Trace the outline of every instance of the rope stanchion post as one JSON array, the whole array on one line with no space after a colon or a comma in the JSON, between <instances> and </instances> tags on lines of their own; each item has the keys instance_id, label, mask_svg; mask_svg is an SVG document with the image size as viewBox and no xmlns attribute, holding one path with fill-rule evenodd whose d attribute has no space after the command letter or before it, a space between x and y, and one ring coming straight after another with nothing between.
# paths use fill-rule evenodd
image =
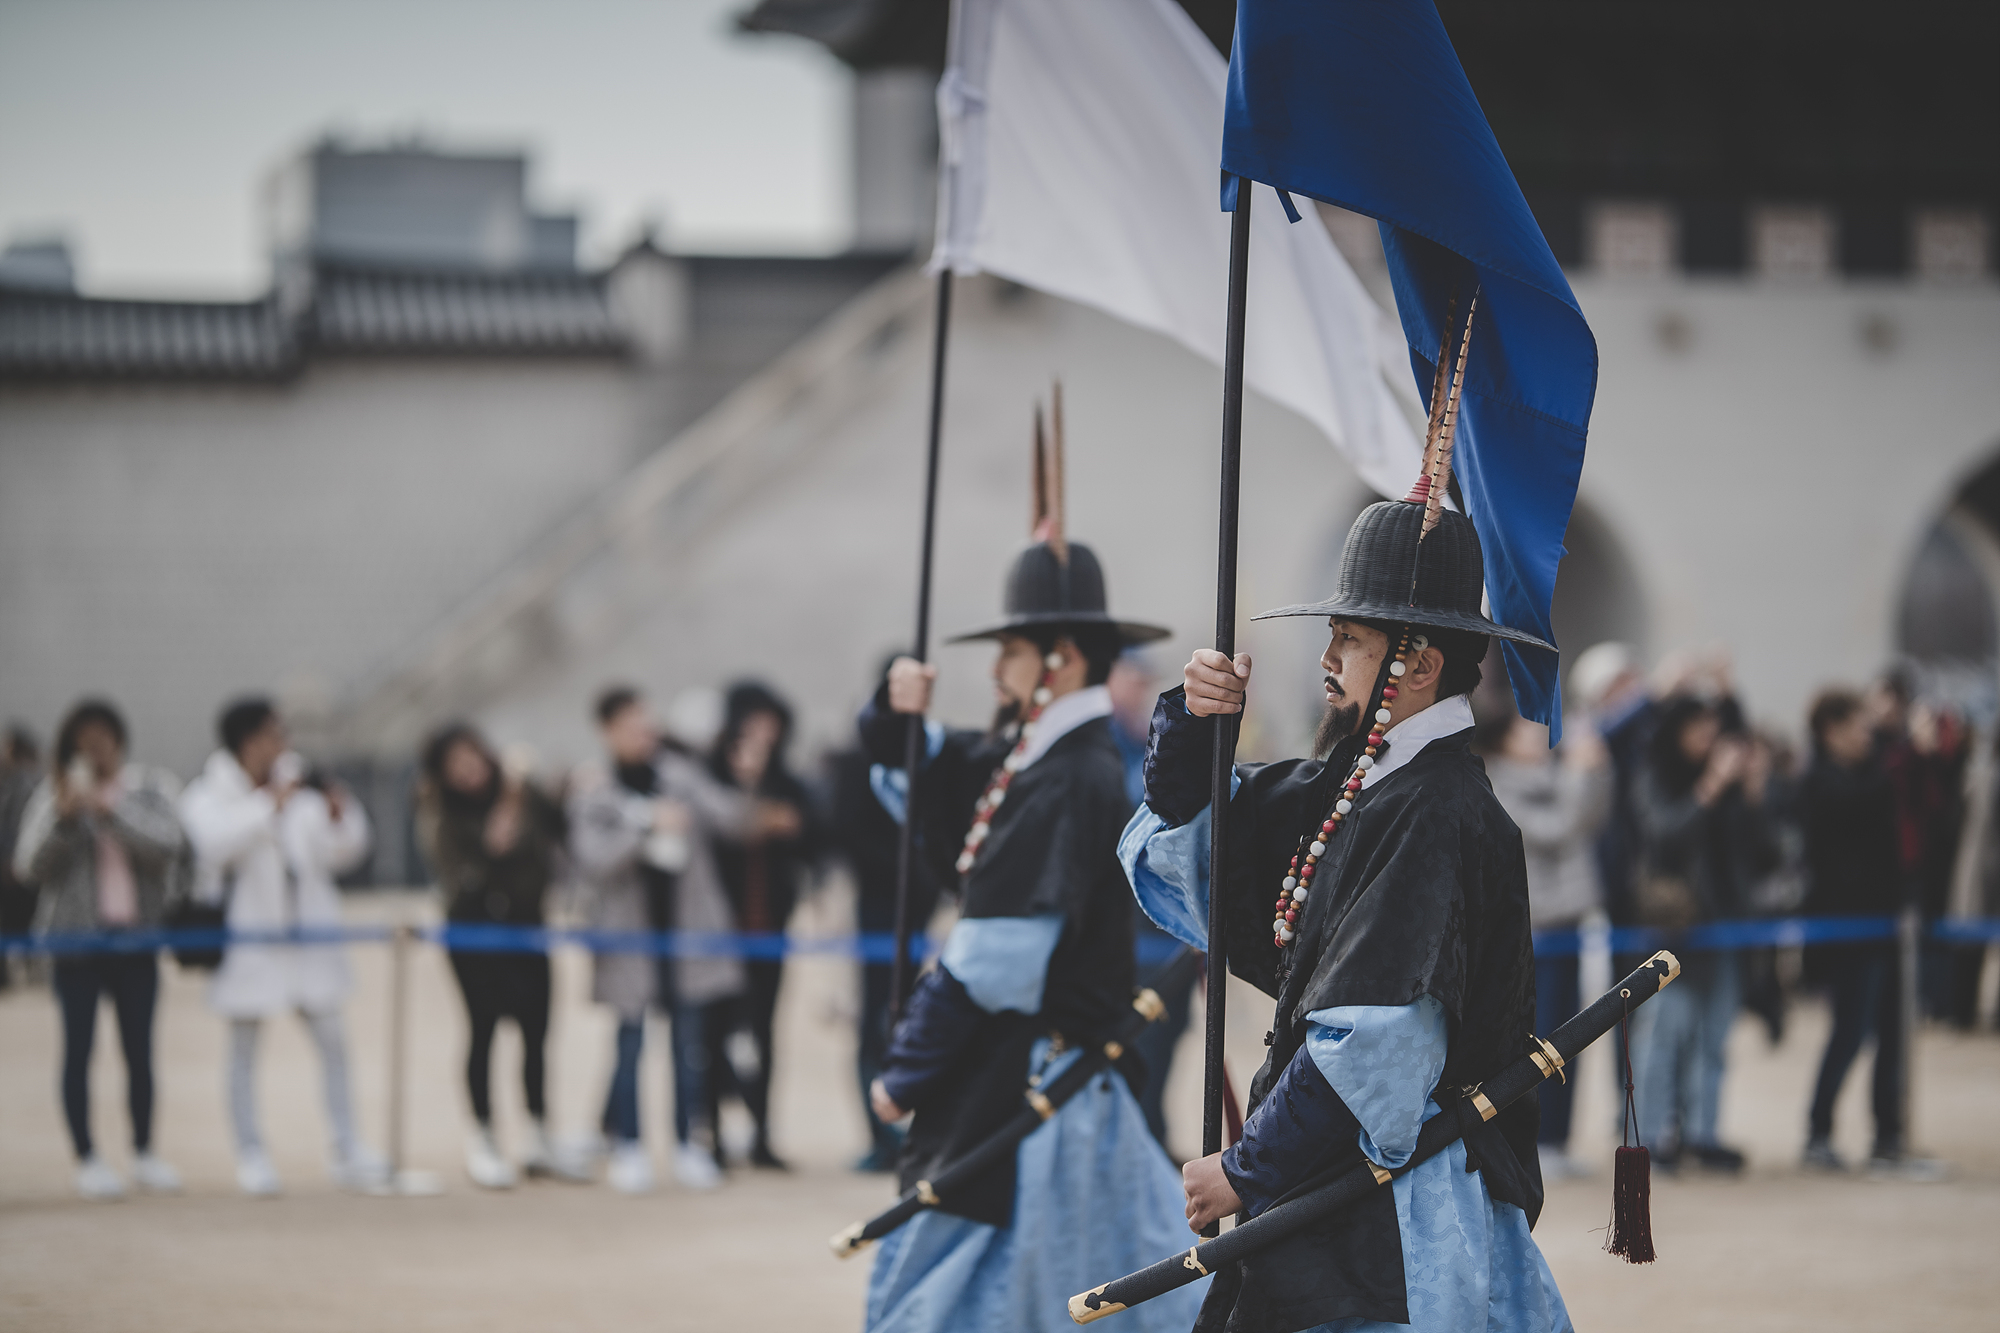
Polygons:
<instances>
[{"instance_id":1,"label":"rope stanchion post","mask_svg":"<svg viewBox=\"0 0 2000 1333\"><path fill-rule=\"evenodd\" d=\"M372 1192L389 1196L421 1197L442 1193L442 1183L435 1173L413 1169L408 1166L407 1087L407 1055L409 1020L409 968L411 945L418 935L415 929L401 921L390 931L389 1064L387 1084L388 1122L386 1129L388 1172L386 1180Z\"/></svg>"},{"instance_id":2,"label":"rope stanchion post","mask_svg":"<svg viewBox=\"0 0 2000 1333\"><path fill-rule=\"evenodd\" d=\"M391 1178L399 1177L406 1165L406 1104L404 1083L406 1074L408 955L411 932L407 926L399 924L392 934L390 948L389 1062L388 1081L389 1114L386 1137Z\"/></svg>"},{"instance_id":3,"label":"rope stanchion post","mask_svg":"<svg viewBox=\"0 0 2000 1333\"><path fill-rule=\"evenodd\" d=\"M1899 1121L1906 1144L1912 1128L1913 1090L1919 996L1918 981L1922 927L1919 908L1913 899L1905 903L1897 922L1897 1022L1899 1026L1898 1077Z\"/></svg>"}]
</instances>

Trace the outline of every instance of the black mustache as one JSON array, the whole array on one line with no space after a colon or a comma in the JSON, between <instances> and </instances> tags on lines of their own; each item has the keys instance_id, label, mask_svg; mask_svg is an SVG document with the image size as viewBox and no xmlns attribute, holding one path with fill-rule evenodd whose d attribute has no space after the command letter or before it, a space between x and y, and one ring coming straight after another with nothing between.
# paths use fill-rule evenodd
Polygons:
<instances>
[{"instance_id":1,"label":"black mustache","mask_svg":"<svg viewBox=\"0 0 2000 1333\"><path fill-rule=\"evenodd\" d=\"M1344 698L1346 693L1335 677L1327 675L1323 678L1325 687L1337 697Z\"/></svg>"}]
</instances>

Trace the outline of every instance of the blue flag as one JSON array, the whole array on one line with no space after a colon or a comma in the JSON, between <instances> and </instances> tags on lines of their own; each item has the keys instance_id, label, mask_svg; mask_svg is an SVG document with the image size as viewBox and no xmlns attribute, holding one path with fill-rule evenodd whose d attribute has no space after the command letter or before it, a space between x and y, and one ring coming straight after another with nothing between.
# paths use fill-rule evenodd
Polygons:
<instances>
[{"instance_id":1,"label":"blue flag","mask_svg":"<svg viewBox=\"0 0 2000 1333\"><path fill-rule=\"evenodd\" d=\"M1493 620L1553 642L1550 605L1582 463L1597 372L1597 344L1480 108L1431 0L1238 0L1223 140L1223 207L1231 210L1240 178L1274 186L1294 220L1293 192L1377 218L1419 393L1428 397L1451 306L1462 313L1475 286L1480 294L1455 436L1454 468L1483 548L1488 603ZM1555 654L1502 641L1520 712L1560 733L1558 663Z\"/></svg>"}]
</instances>

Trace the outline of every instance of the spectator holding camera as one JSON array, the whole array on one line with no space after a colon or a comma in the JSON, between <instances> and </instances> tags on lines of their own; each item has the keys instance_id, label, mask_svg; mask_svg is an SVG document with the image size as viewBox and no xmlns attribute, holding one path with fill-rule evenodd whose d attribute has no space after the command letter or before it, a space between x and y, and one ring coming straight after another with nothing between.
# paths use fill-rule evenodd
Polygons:
<instances>
[{"instance_id":1,"label":"spectator holding camera","mask_svg":"<svg viewBox=\"0 0 2000 1333\"><path fill-rule=\"evenodd\" d=\"M367 814L348 792L312 773L289 747L285 726L269 700L246 697L227 706L217 722L221 745L181 797L180 815L196 854L196 899L223 907L228 931L249 937L229 944L210 989L210 1006L229 1022L230 1041L226 1092L235 1136L238 1186L253 1198L275 1196L282 1186L261 1138L254 1091L257 1050L264 1020L294 1010L301 1016L318 1050L328 1125L330 1177L340 1188L370 1189L386 1179L386 1162L359 1141L353 1118L342 1011L353 984L343 948L334 940L311 938L343 924L335 876L358 865L371 845Z\"/></svg>"},{"instance_id":2,"label":"spectator holding camera","mask_svg":"<svg viewBox=\"0 0 2000 1333\"><path fill-rule=\"evenodd\" d=\"M648 1193L655 1176L641 1133L638 1080L646 1014L657 1002L671 1017L676 1179L687 1189L712 1189L721 1183L712 1141L705 1147L694 1140L706 1107L704 1015L712 1006L745 993L744 963L734 954L705 947L731 938L735 923L713 853L718 837L745 838L765 829L760 803L713 780L699 761L665 744L650 708L636 689L617 685L601 693L594 711L606 752L604 762L582 766L574 776L568 804L570 851L590 889L592 928L618 938L600 946L594 964L593 997L617 1015L615 1066L601 1122L609 1147L608 1183L621 1193ZM652 931L674 931L696 947L685 954L657 959L645 936Z\"/></svg>"},{"instance_id":3,"label":"spectator holding camera","mask_svg":"<svg viewBox=\"0 0 2000 1333\"><path fill-rule=\"evenodd\" d=\"M1672 932L1744 914L1752 885L1777 865L1778 851L1765 802L1770 767L1768 751L1753 745L1744 733L1741 709L1733 697L1683 694L1663 702L1637 793L1642 845L1633 903L1639 924ZM1685 1159L1730 1174L1743 1170L1743 1154L1717 1141L1717 1122L1729 1030L1740 1005L1742 987L1738 956L1733 949L1691 951L1682 946L1682 974L1677 983L1633 1017L1631 1058L1636 1079L1640 1140L1655 1151L1654 1163L1671 1172Z\"/></svg>"},{"instance_id":4,"label":"spectator holding camera","mask_svg":"<svg viewBox=\"0 0 2000 1333\"><path fill-rule=\"evenodd\" d=\"M127 727L114 705L94 698L74 705L58 730L52 773L32 793L23 814L11 865L16 879L39 887L36 934L101 933L101 945L55 956L51 978L63 1025L62 1102L78 1165L75 1187L86 1199L113 1200L127 1193L124 1178L95 1152L90 1129L88 1076L100 997L112 1000L125 1062L136 1182L151 1192L173 1192L181 1186L178 1173L151 1151L154 1086L152 1067L153 1023L159 980L156 948L118 948L120 934L160 927L170 878L184 840L174 805L178 785L168 773L127 762Z\"/></svg>"}]
</instances>

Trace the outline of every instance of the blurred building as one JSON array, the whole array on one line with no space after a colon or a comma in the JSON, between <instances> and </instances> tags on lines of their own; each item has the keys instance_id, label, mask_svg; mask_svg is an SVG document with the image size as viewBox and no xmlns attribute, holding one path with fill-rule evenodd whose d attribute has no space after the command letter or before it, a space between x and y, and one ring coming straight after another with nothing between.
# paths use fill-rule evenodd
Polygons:
<instances>
[{"instance_id":1,"label":"blurred building","mask_svg":"<svg viewBox=\"0 0 2000 1333\"><path fill-rule=\"evenodd\" d=\"M928 243L936 147L930 92L942 54L946 0L764 0L744 26L822 41L855 70L855 252L822 259L684 257L642 241L603 272L576 267L573 222L531 208L521 159L319 146L285 168L267 190L276 277L265 300L238 304L131 302L79 297L49 245L0 258L0 709L46 724L80 691L104 688L131 705L142 751L187 770L199 760L216 702L236 688L277 689L324 753L351 756L392 825L413 739L444 715L471 714L558 762L589 752L588 696L607 679L632 679L663 695L754 671L795 697L809 741L839 740L882 652L909 638L930 360L931 285L904 261ZM1927 2L1865 20L1858 7L1762 4L1613 7L1538 0L1497 9L1444 0L1445 22L1600 341L1601 379L1579 506L1557 595L1557 636L1568 649L1619 636L1652 650L1722 641L1735 649L1753 709L1790 727L1819 683L1862 678L1904 650L1926 658L1990 708L2000 556L2000 299L1991 256L2000 182L1982 52L1993 49L1993 17ZM1181 631L1157 655L1168 672L1209 627L1220 374L1173 344L1061 301L985 279L958 284L947 404L935 625L944 632L991 614L1005 561L1026 535L1029 407L1060 374L1069 411L1071 529L1104 557L1119 605ZM1241 601L1247 611L1300 599L1329 582L1348 520L1371 498L1311 426L1254 399L1247 417ZM1298 746L1314 720L1311 628L1280 622L1244 627L1269 686L1245 736L1252 751ZM990 706L978 648L942 650L944 713L972 721ZM1328 212L1329 230L1383 302L1390 300L1372 223ZM1231 6L1183 0L1205 33L1226 50ZM377 873L410 872L393 848Z\"/></svg>"},{"instance_id":2,"label":"blurred building","mask_svg":"<svg viewBox=\"0 0 2000 1333\"><path fill-rule=\"evenodd\" d=\"M896 253L807 258L670 255L642 239L601 272L578 268L575 218L539 214L529 207L522 155L465 156L415 147L358 149L320 143L273 173L264 196L275 278L266 297L247 302L109 300L77 294L65 247L47 240L11 246L0 260L0 712L47 727L80 692L105 690L129 708L143 753L188 773L202 760L216 707L230 693L261 688L282 695L309 741L348 750L340 715L417 643L627 477L631 470L898 262ZM398 764L381 781L406 782Z\"/></svg>"}]
</instances>

